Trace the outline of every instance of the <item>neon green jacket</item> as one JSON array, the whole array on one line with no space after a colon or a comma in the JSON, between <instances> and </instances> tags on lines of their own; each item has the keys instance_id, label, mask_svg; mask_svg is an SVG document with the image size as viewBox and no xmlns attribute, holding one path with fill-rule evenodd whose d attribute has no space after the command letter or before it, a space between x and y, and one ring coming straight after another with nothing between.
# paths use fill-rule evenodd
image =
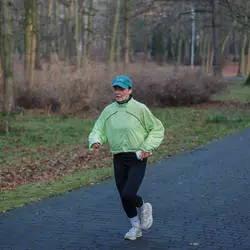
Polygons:
<instances>
[{"instance_id":1,"label":"neon green jacket","mask_svg":"<svg viewBox=\"0 0 250 250\"><path fill-rule=\"evenodd\" d=\"M151 152L159 147L164 137L164 128L160 120L157 119L145 105L131 98L131 99L128 103L120 104L114 102L106 107L101 114L95 124L92 131L89 136L89 145L90 149L94 143L98 142L102 145L108 142L110 146L112 154L115 154L123 152L134 152L141 149L147 152Z\"/></svg>"}]
</instances>

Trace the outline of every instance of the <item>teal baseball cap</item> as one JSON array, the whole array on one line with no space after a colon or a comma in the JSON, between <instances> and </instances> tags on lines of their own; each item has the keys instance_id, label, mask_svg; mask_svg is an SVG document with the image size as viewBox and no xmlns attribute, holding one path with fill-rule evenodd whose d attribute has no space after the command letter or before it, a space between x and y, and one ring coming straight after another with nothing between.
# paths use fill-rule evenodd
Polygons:
<instances>
[{"instance_id":1,"label":"teal baseball cap","mask_svg":"<svg viewBox=\"0 0 250 250\"><path fill-rule=\"evenodd\" d=\"M115 78L112 83L112 87L118 86L124 89L131 88L132 88L132 81L128 76L124 75L120 75L116 77Z\"/></svg>"}]
</instances>

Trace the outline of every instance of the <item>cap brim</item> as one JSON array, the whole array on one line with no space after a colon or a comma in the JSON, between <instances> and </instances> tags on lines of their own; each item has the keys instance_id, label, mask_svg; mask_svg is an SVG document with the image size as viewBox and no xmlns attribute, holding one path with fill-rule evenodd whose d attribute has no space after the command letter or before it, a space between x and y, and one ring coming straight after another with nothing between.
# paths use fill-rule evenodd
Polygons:
<instances>
[{"instance_id":1,"label":"cap brim","mask_svg":"<svg viewBox=\"0 0 250 250\"><path fill-rule=\"evenodd\" d=\"M129 87L125 84L121 82L115 82L117 83L113 83L112 86L113 87L117 86L122 88L125 89Z\"/></svg>"}]
</instances>

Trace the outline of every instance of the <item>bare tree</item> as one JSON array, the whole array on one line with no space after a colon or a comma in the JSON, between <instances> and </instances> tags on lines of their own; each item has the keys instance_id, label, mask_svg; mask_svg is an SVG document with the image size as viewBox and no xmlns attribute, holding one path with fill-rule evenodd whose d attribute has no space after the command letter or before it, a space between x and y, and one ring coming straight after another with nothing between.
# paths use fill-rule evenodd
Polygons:
<instances>
[{"instance_id":1,"label":"bare tree","mask_svg":"<svg viewBox=\"0 0 250 250\"><path fill-rule=\"evenodd\" d=\"M37 1L35 0L24 0L25 12L25 47L26 51L25 62L25 70L26 74L27 86L29 92L31 85L32 87L33 79L34 74L33 76L35 66L36 50L36 42L37 44L36 36L37 16Z\"/></svg>"},{"instance_id":2,"label":"bare tree","mask_svg":"<svg viewBox=\"0 0 250 250\"><path fill-rule=\"evenodd\" d=\"M115 57L115 49L117 44L119 48L119 39L120 39L118 31L120 20L121 2L121 0L117 0L116 7L116 11L114 23L112 35L111 40L111 44L109 60L109 65L111 69L113 68Z\"/></svg>"},{"instance_id":3,"label":"bare tree","mask_svg":"<svg viewBox=\"0 0 250 250\"><path fill-rule=\"evenodd\" d=\"M127 66L130 60L130 11L132 0L125 0L124 17L124 65Z\"/></svg>"},{"instance_id":4,"label":"bare tree","mask_svg":"<svg viewBox=\"0 0 250 250\"><path fill-rule=\"evenodd\" d=\"M2 70L3 79L3 109L4 113L8 114L13 110L15 105L14 98L14 77L13 72L14 52L14 48L13 25L13 18L14 14L13 9L13 0L2 0L0 3L1 26L0 33L0 50Z\"/></svg>"}]
</instances>

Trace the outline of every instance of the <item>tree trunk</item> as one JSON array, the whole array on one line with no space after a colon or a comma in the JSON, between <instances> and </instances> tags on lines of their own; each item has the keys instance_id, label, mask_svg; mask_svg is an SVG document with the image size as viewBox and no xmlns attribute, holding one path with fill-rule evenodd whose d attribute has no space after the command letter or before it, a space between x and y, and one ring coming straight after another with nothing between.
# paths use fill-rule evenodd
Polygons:
<instances>
[{"instance_id":1,"label":"tree trunk","mask_svg":"<svg viewBox=\"0 0 250 250\"><path fill-rule=\"evenodd\" d=\"M211 68L212 56L212 49L210 37L208 37L207 53L207 57L206 68L206 72L209 73L211 72Z\"/></svg>"},{"instance_id":2,"label":"tree trunk","mask_svg":"<svg viewBox=\"0 0 250 250\"><path fill-rule=\"evenodd\" d=\"M69 29L69 8L65 8L65 12L63 13L65 13L64 28L64 35L63 39L64 45L64 56L66 64L69 64L70 59L69 56L69 38L70 34Z\"/></svg>"},{"instance_id":3,"label":"tree trunk","mask_svg":"<svg viewBox=\"0 0 250 250\"><path fill-rule=\"evenodd\" d=\"M202 62L201 62L203 70L206 71L206 56L207 58L206 52L208 44L208 35L206 35L208 34L204 35L203 45L202 56L201 55L202 59Z\"/></svg>"},{"instance_id":4,"label":"tree trunk","mask_svg":"<svg viewBox=\"0 0 250 250\"><path fill-rule=\"evenodd\" d=\"M248 75L250 71L250 39L249 37L248 48L248 52L246 60L247 60L246 63L246 74Z\"/></svg>"},{"instance_id":5,"label":"tree trunk","mask_svg":"<svg viewBox=\"0 0 250 250\"><path fill-rule=\"evenodd\" d=\"M47 47L47 58L50 63L51 61L51 54L53 50L52 39L53 41L52 36L53 36L52 33L52 12L53 8L52 4L52 0L47 0L48 2L48 17L47 24L48 30Z\"/></svg>"},{"instance_id":6,"label":"tree trunk","mask_svg":"<svg viewBox=\"0 0 250 250\"><path fill-rule=\"evenodd\" d=\"M116 43L117 43L116 46L116 67L119 65L120 61L120 52L121 48L120 43L120 31L118 27L118 31L119 30L117 34L117 38Z\"/></svg>"},{"instance_id":7,"label":"tree trunk","mask_svg":"<svg viewBox=\"0 0 250 250\"><path fill-rule=\"evenodd\" d=\"M109 59L109 66L110 70L112 70L114 65L115 57L115 51L116 45L118 41L118 30L120 19L120 18L121 0L117 0L116 11L114 23L112 35L111 42L110 52Z\"/></svg>"},{"instance_id":8,"label":"tree trunk","mask_svg":"<svg viewBox=\"0 0 250 250\"><path fill-rule=\"evenodd\" d=\"M243 76L244 75L245 67L245 51L247 40L247 34L248 33L244 32L242 42L241 51L239 60L238 71L237 75L239 76Z\"/></svg>"},{"instance_id":9,"label":"tree trunk","mask_svg":"<svg viewBox=\"0 0 250 250\"><path fill-rule=\"evenodd\" d=\"M244 84L248 86L250 86L250 71L247 78L247 79Z\"/></svg>"},{"instance_id":10,"label":"tree trunk","mask_svg":"<svg viewBox=\"0 0 250 250\"><path fill-rule=\"evenodd\" d=\"M25 0L25 4L26 22L25 27L26 25L26 55L25 68L27 85L27 89L29 92L33 82L33 74L35 66L36 48L36 29L37 9L37 0Z\"/></svg>"},{"instance_id":11,"label":"tree trunk","mask_svg":"<svg viewBox=\"0 0 250 250\"><path fill-rule=\"evenodd\" d=\"M60 50L60 35L61 31L60 18L60 2L59 0L55 0L55 13L56 25L55 23L56 29L56 33L55 50L57 54L58 54Z\"/></svg>"},{"instance_id":12,"label":"tree trunk","mask_svg":"<svg viewBox=\"0 0 250 250\"><path fill-rule=\"evenodd\" d=\"M182 37L180 33L178 41L178 48L177 61L178 65L181 65L182 63L182 53L183 55L182 48L182 40L183 42Z\"/></svg>"},{"instance_id":13,"label":"tree trunk","mask_svg":"<svg viewBox=\"0 0 250 250\"><path fill-rule=\"evenodd\" d=\"M130 16L131 0L125 0L124 18L124 52L124 63L125 67L129 64L130 60L130 26Z\"/></svg>"},{"instance_id":14,"label":"tree trunk","mask_svg":"<svg viewBox=\"0 0 250 250\"><path fill-rule=\"evenodd\" d=\"M0 83L2 81L2 63L1 63L1 47L0 47ZM0 43L1 43L1 37L0 37ZM1 32L1 31L0 31ZM1 46L1 45L0 45Z\"/></svg>"},{"instance_id":15,"label":"tree trunk","mask_svg":"<svg viewBox=\"0 0 250 250\"><path fill-rule=\"evenodd\" d=\"M144 41L144 54L143 63L146 64L148 60L148 45L149 35L147 27L145 30Z\"/></svg>"},{"instance_id":16,"label":"tree trunk","mask_svg":"<svg viewBox=\"0 0 250 250\"><path fill-rule=\"evenodd\" d=\"M38 12L36 18L37 16L36 23L37 30L36 33L36 42L37 40L36 48L36 52L35 65L35 69L41 69L41 62L40 64L41 58L40 56L41 52L41 45L40 47L41 35L40 31L41 27L40 22L41 4L42 5L41 1L38 0L37 5L37 10Z\"/></svg>"},{"instance_id":17,"label":"tree trunk","mask_svg":"<svg viewBox=\"0 0 250 250\"><path fill-rule=\"evenodd\" d=\"M222 73L221 68L221 56L219 43L218 34L216 34L217 29L216 24L217 26L216 17L216 0L212 0L212 27L213 45L213 74L221 76Z\"/></svg>"},{"instance_id":18,"label":"tree trunk","mask_svg":"<svg viewBox=\"0 0 250 250\"><path fill-rule=\"evenodd\" d=\"M88 20L87 37L87 59L89 59L91 54L91 46L92 34L93 18L93 0L90 0L88 14Z\"/></svg>"},{"instance_id":19,"label":"tree trunk","mask_svg":"<svg viewBox=\"0 0 250 250\"><path fill-rule=\"evenodd\" d=\"M14 100L14 76L13 72L14 60L14 48L13 25L13 0L3 0L0 2L1 8L0 10L2 19L1 26L1 58L3 81L3 112L6 114L10 113L14 108L15 105Z\"/></svg>"},{"instance_id":20,"label":"tree trunk","mask_svg":"<svg viewBox=\"0 0 250 250\"><path fill-rule=\"evenodd\" d=\"M237 24L237 21L235 20L232 25L231 28L228 33L226 37L223 42L221 49L221 54L224 54L225 48L231 35L233 31L233 30Z\"/></svg>"},{"instance_id":21,"label":"tree trunk","mask_svg":"<svg viewBox=\"0 0 250 250\"><path fill-rule=\"evenodd\" d=\"M82 61L83 65L86 65L86 62L85 57L87 52L85 51L87 51L86 40L87 40L86 37L86 26L85 28L86 23L85 10L84 5L82 5L81 19L82 29L81 27L82 33L82 38L81 36L83 51Z\"/></svg>"},{"instance_id":22,"label":"tree trunk","mask_svg":"<svg viewBox=\"0 0 250 250\"><path fill-rule=\"evenodd\" d=\"M236 62L239 55L238 47L238 43L236 41L236 31L234 31L233 34L233 40L234 50L234 54L233 61Z\"/></svg>"},{"instance_id":23,"label":"tree trunk","mask_svg":"<svg viewBox=\"0 0 250 250\"><path fill-rule=\"evenodd\" d=\"M247 44L248 34L247 30L245 30L243 42L241 53L242 54L241 58L242 62L241 67L241 71L243 75L247 75L249 73L247 72L246 71L246 59L245 52Z\"/></svg>"},{"instance_id":24,"label":"tree trunk","mask_svg":"<svg viewBox=\"0 0 250 250\"><path fill-rule=\"evenodd\" d=\"M30 66L31 60L30 56L31 56L30 50L31 46L31 39L32 23L31 8L30 4L30 0L25 0L24 5L25 3L25 62L24 66L26 75L26 78L28 78L28 73Z\"/></svg>"},{"instance_id":25,"label":"tree trunk","mask_svg":"<svg viewBox=\"0 0 250 250\"><path fill-rule=\"evenodd\" d=\"M67 26L66 17L66 9L65 5L62 5L63 16L64 18L62 22L62 26L61 29L62 33L60 37L59 38L59 56L61 60L65 60L65 55L66 39L66 24Z\"/></svg>"},{"instance_id":26,"label":"tree trunk","mask_svg":"<svg viewBox=\"0 0 250 250\"><path fill-rule=\"evenodd\" d=\"M70 11L70 19L69 23L70 35L68 38L69 48L70 62L72 63L74 61L77 54L76 48L77 44L76 39L75 33L76 35L76 7L75 3L78 1L73 0L71 4Z\"/></svg>"},{"instance_id":27,"label":"tree trunk","mask_svg":"<svg viewBox=\"0 0 250 250\"><path fill-rule=\"evenodd\" d=\"M85 66L88 60L87 56L88 44L87 46L88 42L87 29L87 18L85 14L86 12L86 10L84 10L83 23L83 44L84 42L83 47L83 65Z\"/></svg>"},{"instance_id":28,"label":"tree trunk","mask_svg":"<svg viewBox=\"0 0 250 250\"><path fill-rule=\"evenodd\" d=\"M76 67L78 70L81 66L81 56L80 39L80 33L79 10L78 0L75 0L75 32L76 48Z\"/></svg>"}]
</instances>

